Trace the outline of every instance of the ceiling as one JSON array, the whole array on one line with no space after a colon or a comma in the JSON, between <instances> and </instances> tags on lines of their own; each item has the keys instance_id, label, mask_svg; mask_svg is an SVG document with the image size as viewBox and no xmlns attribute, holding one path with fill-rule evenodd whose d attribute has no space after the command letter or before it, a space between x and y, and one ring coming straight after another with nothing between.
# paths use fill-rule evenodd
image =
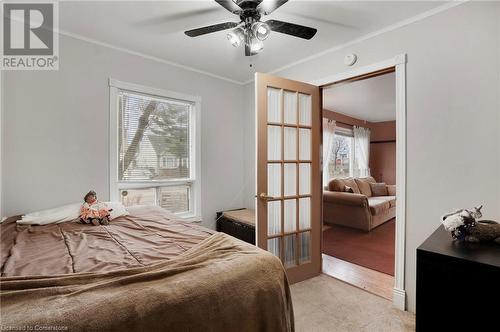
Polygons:
<instances>
[{"instance_id":1,"label":"ceiling","mask_svg":"<svg viewBox=\"0 0 500 332\"><path fill-rule=\"evenodd\" d=\"M395 103L396 97L395 74L394 72L363 80L332 87L327 89L323 89L323 108L329 110L344 114L362 120L373 122L391 121L396 119L396 107Z\"/></svg>"},{"instance_id":2,"label":"ceiling","mask_svg":"<svg viewBox=\"0 0 500 332\"><path fill-rule=\"evenodd\" d=\"M239 18L218 5L214 0L199 1L65 1L59 3L59 24L62 31L85 37L140 53L204 71L235 81L244 82L252 80L254 71L268 72L347 42L424 12L443 4L443 2L427 1L404 1L390 2L366 1L307 1L291 0L263 20L276 19L318 28L316 36L309 41L273 32L265 42L264 50L258 55L251 57L245 57L243 48L234 48L226 39L227 30L194 38L185 36L183 31L203 26L230 21L239 21Z\"/></svg>"}]
</instances>

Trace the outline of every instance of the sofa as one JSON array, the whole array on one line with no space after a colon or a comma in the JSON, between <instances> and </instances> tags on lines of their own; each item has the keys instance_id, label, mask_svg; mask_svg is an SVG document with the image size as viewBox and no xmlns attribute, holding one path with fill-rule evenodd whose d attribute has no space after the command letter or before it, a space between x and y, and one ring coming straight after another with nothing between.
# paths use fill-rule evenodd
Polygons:
<instances>
[{"instance_id":1,"label":"sofa","mask_svg":"<svg viewBox=\"0 0 500 332\"><path fill-rule=\"evenodd\" d=\"M323 215L324 223L329 224L346 226L368 232L395 217L396 207L396 186L377 183L373 177L359 178L334 179L330 181L323 194Z\"/></svg>"}]
</instances>

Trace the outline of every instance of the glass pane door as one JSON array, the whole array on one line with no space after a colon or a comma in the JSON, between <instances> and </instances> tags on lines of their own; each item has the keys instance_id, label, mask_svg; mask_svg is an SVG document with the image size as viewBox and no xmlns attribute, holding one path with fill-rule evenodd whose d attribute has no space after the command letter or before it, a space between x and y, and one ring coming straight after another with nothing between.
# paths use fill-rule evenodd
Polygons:
<instances>
[{"instance_id":1,"label":"glass pane door","mask_svg":"<svg viewBox=\"0 0 500 332\"><path fill-rule=\"evenodd\" d=\"M310 95L271 87L267 87L267 97L268 157L267 163L268 171L268 196L267 200L268 218L268 239L273 245L267 249L280 258L287 267L299 265L310 260L310 234L311 193L310 189L311 177L311 108ZM302 223L298 222L302 217Z\"/></svg>"},{"instance_id":2,"label":"glass pane door","mask_svg":"<svg viewBox=\"0 0 500 332\"><path fill-rule=\"evenodd\" d=\"M313 111L314 105L319 105L319 101L312 98L319 98L319 88L308 85L300 86L286 83L292 81L276 78L274 84L260 80L258 75L258 154L257 159L258 195L257 210L258 245L280 258L292 282L319 273L320 261L320 203L320 192L317 188L320 184L319 149L319 110ZM273 77L265 74L265 78L269 78ZM315 186L314 179L318 180Z\"/></svg>"}]
</instances>

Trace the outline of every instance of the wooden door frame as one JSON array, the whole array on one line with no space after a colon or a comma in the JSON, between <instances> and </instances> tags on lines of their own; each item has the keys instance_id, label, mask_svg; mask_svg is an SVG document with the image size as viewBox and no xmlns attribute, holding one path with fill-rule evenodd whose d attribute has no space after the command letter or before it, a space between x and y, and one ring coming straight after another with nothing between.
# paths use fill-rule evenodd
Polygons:
<instances>
[{"instance_id":1,"label":"wooden door frame","mask_svg":"<svg viewBox=\"0 0 500 332\"><path fill-rule=\"evenodd\" d=\"M308 83L322 87L338 83L352 81L370 77L384 71L394 68L396 84L396 190L397 194L396 215L395 254L395 273L394 277L395 281L393 291L393 302L394 306L401 310L406 310L405 271L406 216L406 199L407 195L406 186L406 162L407 158L406 149L406 134L407 130L406 115L407 110L406 95L406 74L407 54L400 54L384 61L346 71L342 73L330 76L317 80Z\"/></svg>"}]
</instances>

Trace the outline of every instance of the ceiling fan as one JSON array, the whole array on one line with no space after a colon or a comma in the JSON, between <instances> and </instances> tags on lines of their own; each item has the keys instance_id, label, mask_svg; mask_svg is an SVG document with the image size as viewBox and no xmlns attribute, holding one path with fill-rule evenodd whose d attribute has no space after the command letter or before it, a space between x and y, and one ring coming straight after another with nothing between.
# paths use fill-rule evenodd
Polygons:
<instances>
[{"instance_id":1,"label":"ceiling fan","mask_svg":"<svg viewBox=\"0 0 500 332\"><path fill-rule=\"evenodd\" d=\"M229 29L233 29L227 36L230 43L235 47L239 47L243 42L245 46L245 56L251 56L257 54L263 49L263 41L267 38L271 31L282 33L309 40L316 34L317 29L277 20L269 20L265 22L260 21L261 16L270 14L275 10L287 2L287 0L214 0L220 5L232 13L239 16L241 22L227 22L185 31L185 34L190 37L195 37L210 33Z\"/></svg>"}]
</instances>

